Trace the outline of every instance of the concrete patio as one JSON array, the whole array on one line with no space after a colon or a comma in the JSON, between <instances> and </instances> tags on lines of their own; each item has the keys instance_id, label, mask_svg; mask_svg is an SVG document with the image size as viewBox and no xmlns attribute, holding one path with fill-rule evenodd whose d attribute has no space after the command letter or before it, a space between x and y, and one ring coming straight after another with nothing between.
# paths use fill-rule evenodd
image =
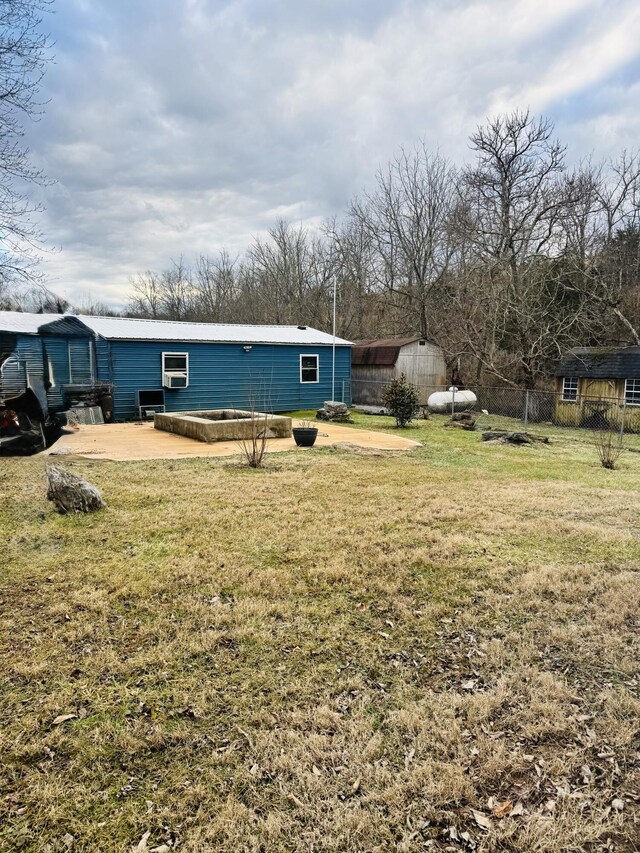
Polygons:
<instances>
[{"instance_id":1,"label":"concrete patio","mask_svg":"<svg viewBox=\"0 0 640 853\"><path fill-rule=\"evenodd\" d=\"M45 451L43 455L54 455L69 454L118 461L234 456L242 453L236 441L221 441L208 444L193 439L154 429L153 422L83 425L75 432L63 435L56 443ZM419 446L419 442L399 436L323 422L318 424L319 433L315 447L321 447L346 442L365 448L392 451L407 451ZM268 453L297 450L307 452L310 448L298 448L292 438L273 438L267 441ZM294 427L301 422L293 420Z\"/></svg>"}]
</instances>

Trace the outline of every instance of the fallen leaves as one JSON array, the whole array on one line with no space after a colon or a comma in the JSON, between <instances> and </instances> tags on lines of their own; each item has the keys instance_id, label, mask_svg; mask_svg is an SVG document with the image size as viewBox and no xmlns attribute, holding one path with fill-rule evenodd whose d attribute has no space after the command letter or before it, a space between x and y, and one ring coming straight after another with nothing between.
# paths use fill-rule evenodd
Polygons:
<instances>
[{"instance_id":1,"label":"fallen leaves","mask_svg":"<svg viewBox=\"0 0 640 853\"><path fill-rule=\"evenodd\" d=\"M147 842L151 834L151 831L146 831L141 838L136 846L132 848L132 853L143 853L141 852L149 850Z\"/></svg>"},{"instance_id":2,"label":"fallen leaves","mask_svg":"<svg viewBox=\"0 0 640 853\"><path fill-rule=\"evenodd\" d=\"M476 824L483 830L487 831L492 828L492 823L491 818L482 812L474 809L470 809L470 812Z\"/></svg>"},{"instance_id":3,"label":"fallen leaves","mask_svg":"<svg viewBox=\"0 0 640 853\"><path fill-rule=\"evenodd\" d=\"M143 835L137 845L131 848L131 853L170 853L172 847L168 844L164 843L149 849L148 842L152 832L148 829Z\"/></svg>"},{"instance_id":4,"label":"fallen leaves","mask_svg":"<svg viewBox=\"0 0 640 853\"><path fill-rule=\"evenodd\" d=\"M518 802L510 811L509 816L510 817L520 816L524 814L524 807L522 802Z\"/></svg>"},{"instance_id":5,"label":"fallen leaves","mask_svg":"<svg viewBox=\"0 0 640 853\"><path fill-rule=\"evenodd\" d=\"M513 804L510 799L500 803L499 802L494 805L491 810L493 816L499 819L509 816L512 812L513 808Z\"/></svg>"},{"instance_id":6,"label":"fallen leaves","mask_svg":"<svg viewBox=\"0 0 640 853\"><path fill-rule=\"evenodd\" d=\"M58 716L52 721L52 725L56 726L64 723L71 720L78 719L78 714L74 713L69 713L67 714L63 714Z\"/></svg>"}]
</instances>

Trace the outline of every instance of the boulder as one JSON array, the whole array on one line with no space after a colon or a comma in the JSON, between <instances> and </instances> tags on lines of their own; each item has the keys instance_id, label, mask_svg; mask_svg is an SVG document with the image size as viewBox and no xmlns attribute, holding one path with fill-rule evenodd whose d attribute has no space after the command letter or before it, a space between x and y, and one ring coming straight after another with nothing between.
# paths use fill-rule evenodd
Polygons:
<instances>
[{"instance_id":1,"label":"boulder","mask_svg":"<svg viewBox=\"0 0 640 853\"><path fill-rule=\"evenodd\" d=\"M46 473L48 482L47 499L53 502L58 512L62 514L71 513L90 512L102 509L105 505L99 490L87 481L56 466L49 466Z\"/></svg>"},{"instance_id":2,"label":"boulder","mask_svg":"<svg viewBox=\"0 0 640 853\"><path fill-rule=\"evenodd\" d=\"M351 423L352 421L349 415L349 409L345 403L336 401L325 401L323 407L317 411L316 417L321 420L337 422L344 422Z\"/></svg>"}]
</instances>

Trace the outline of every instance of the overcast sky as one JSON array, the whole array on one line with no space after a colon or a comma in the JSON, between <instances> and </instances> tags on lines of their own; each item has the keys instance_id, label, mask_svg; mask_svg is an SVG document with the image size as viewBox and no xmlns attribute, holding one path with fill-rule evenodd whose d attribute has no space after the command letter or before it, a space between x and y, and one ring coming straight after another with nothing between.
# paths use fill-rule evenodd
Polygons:
<instances>
[{"instance_id":1,"label":"overcast sky","mask_svg":"<svg viewBox=\"0 0 640 853\"><path fill-rule=\"evenodd\" d=\"M45 191L42 227L49 242L61 249L44 260L50 288L76 302L87 297L116 306L125 302L130 276L146 269L161 269L174 257L216 252L221 246L237 252L281 217L312 224L344 210L351 196L370 184L377 166L420 138L458 163L468 157L467 136L487 116L519 106L552 117L573 161L590 154L603 157L640 144L640 1L631 0L190 0L58 0L47 24L56 43L55 62L47 71L44 94L50 99L44 118L26 132L35 157L55 183Z\"/></svg>"}]
</instances>

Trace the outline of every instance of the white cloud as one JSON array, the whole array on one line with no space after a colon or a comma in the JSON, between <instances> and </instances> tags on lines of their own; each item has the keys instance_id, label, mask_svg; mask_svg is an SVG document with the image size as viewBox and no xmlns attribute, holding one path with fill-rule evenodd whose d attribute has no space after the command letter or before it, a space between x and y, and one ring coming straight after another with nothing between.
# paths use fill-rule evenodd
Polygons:
<instances>
[{"instance_id":1,"label":"white cloud","mask_svg":"<svg viewBox=\"0 0 640 853\"><path fill-rule=\"evenodd\" d=\"M163 0L137 5L121 0L76 0L60 6L53 21L57 58L46 79L50 105L30 140L38 161L58 183L47 191L43 230L61 251L45 259L53 288L72 298L85 293L115 304L124 301L130 276L145 269L162 267L172 257L214 251L224 245L237 252L279 216L312 223L342 210L351 196L371 180L377 166L420 137L456 161L468 156L467 137L476 124L499 109L528 106L551 115L576 159L590 151L607 153L634 143L640 129L637 116L640 13L635 0L487 0L480 2L433 0L331 0L266 4L261 0Z\"/></svg>"}]
</instances>

